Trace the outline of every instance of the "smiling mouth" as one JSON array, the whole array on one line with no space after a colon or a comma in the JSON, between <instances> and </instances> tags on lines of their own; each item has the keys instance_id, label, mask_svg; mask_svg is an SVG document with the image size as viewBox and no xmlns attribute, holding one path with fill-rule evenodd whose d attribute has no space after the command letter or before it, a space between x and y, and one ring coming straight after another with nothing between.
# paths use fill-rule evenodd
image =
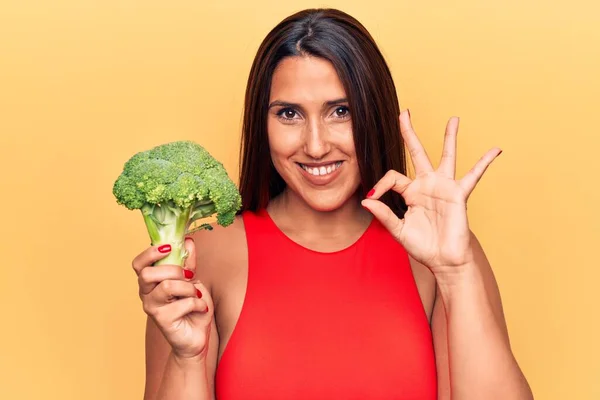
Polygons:
<instances>
[{"instance_id":1,"label":"smiling mouth","mask_svg":"<svg viewBox=\"0 0 600 400\"><path fill-rule=\"evenodd\" d=\"M322 165L317 167L313 167L298 163L297 164L309 174L315 176L325 176L330 174L337 170L341 165L343 161L338 161L330 164Z\"/></svg>"}]
</instances>

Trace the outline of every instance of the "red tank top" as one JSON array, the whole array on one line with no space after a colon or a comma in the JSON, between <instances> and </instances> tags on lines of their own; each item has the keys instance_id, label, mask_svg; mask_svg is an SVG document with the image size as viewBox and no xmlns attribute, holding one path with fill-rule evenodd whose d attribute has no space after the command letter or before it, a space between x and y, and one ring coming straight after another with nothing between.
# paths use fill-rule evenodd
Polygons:
<instances>
[{"instance_id":1,"label":"red tank top","mask_svg":"<svg viewBox=\"0 0 600 400\"><path fill-rule=\"evenodd\" d=\"M239 319L216 371L216 396L218 400L297 400L370 399L433 400L437 398L437 379L431 331L419 295L406 252L375 218L360 239L341 251L326 253L309 250L294 242L280 231L264 209L256 213L247 212L243 214L248 246L248 281L246 295Z\"/></svg>"}]
</instances>

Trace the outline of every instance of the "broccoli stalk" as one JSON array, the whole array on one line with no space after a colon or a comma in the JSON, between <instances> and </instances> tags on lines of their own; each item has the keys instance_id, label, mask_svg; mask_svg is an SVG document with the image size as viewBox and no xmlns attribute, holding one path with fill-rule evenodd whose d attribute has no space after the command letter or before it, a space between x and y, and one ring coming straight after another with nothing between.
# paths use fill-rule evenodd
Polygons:
<instances>
[{"instance_id":1,"label":"broccoli stalk","mask_svg":"<svg viewBox=\"0 0 600 400\"><path fill-rule=\"evenodd\" d=\"M172 249L168 256L158 261L155 265L169 264L174 265L182 265L184 260L188 255L184 248L184 244L185 236L197 230L204 229L213 229L210 225L204 224L197 228L190 231L190 226L198 219L206 217L215 213L215 206L210 202L207 201L203 202L199 202L195 207L179 208L172 202L168 202L163 205L145 203L141 209L143 216L151 241L151 245L163 244L167 243L171 244Z\"/></svg>"},{"instance_id":2,"label":"broccoli stalk","mask_svg":"<svg viewBox=\"0 0 600 400\"><path fill-rule=\"evenodd\" d=\"M212 229L212 225L204 224L190 230L191 226L200 219L216 215L218 224L222 226L231 225L241 205L241 200L238 190L228 176L222 164L217 161L202 147L190 141L179 141L165 144L135 155L126 163L121 174L114 184L113 191L118 203L132 210L137 209L141 210L151 241L151 245L170 244L172 249L169 255L155 263L155 265L169 264L183 266L185 259L188 255L183 246L186 235L201 229Z\"/></svg>"}]
</instances>

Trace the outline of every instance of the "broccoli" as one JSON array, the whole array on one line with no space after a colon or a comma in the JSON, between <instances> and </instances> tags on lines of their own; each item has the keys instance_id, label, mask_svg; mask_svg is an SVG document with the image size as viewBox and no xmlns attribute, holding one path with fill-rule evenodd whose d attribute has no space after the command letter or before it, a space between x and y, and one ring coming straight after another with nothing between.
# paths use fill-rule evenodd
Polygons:
<instances>
[{"instance_id":1,"label":"broccoli","mask_svg":"<svg viewBox=\"0 0 600 400\"><path fill-rule=\"evenodd\" d=\"M137 153L126 162L120 175L114 183L113 192L118 204L123 205L131 210L141 210L152 244L171 244L172 252L154 265L171 264L182 266L187 255L183 246L186 235L199 229L213 229L209 224L203 224L195 229L189 230L193 223L200 219L215 215L218 224L225 227L233 223L235 216L241 205L241 197L237 188L231 180L222 164L211 156L203 147L191 141L177 141L157 146L149 150Z\"/></svg>"}]
</instances>

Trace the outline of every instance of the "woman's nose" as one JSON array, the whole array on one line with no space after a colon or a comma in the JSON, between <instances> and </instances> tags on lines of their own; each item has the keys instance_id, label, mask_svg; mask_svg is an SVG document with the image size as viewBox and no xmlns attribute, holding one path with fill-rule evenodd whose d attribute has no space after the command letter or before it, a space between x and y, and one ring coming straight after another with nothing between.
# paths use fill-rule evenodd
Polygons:
<instances>
[{"instance_id":1,"label":"woman's nose","mask_svg":"<svg viewBox=\"0 0 600 400\"><path fill-rule=\"evenodd\" d=\"M308 131L306 135L305 152L308 156L316 160L324 158L330 151L331 147L328 138L327 127L318 121L317 123L313 123L308 126Z\"/></svg>"}]
</instances>

